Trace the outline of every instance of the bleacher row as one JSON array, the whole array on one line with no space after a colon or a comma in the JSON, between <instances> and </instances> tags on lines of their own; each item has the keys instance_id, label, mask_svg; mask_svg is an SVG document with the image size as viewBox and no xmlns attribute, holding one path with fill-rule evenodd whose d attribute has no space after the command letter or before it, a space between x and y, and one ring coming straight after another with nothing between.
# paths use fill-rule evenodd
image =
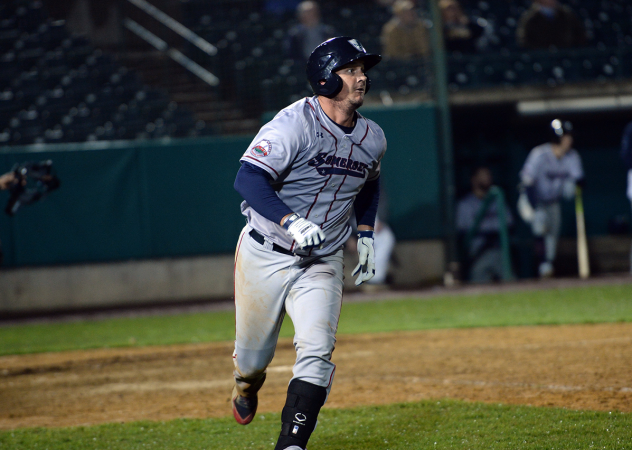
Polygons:
<instances>
[{"instance_id":1,"label":"bleacher row","mask_svg":"<svg viewBox=\"0 0 632 450\"><path fill-rule=\"evenodd\" d=\"M98 140L196 136L209 133L210 125L195 119L191 112L170 100L168 92L143 85L136 73L116 63L115 59L93 46L83 38L69 34L63 21L50 21L41 2L34 0L12 0L0 4L0 145ZM483 49L475 54L448 54L448 84L452 91L494 87L510 88L527 85L557 86L566 83L632 79L632 5L628 0L566 1L582 19L587 29L589 42L586 48L549 51L524 51L516 46L515 32L519 16L530 6L531 0L461 0L463 8L472 20L483 20L487 25ZM202 58L191 45L184 51L219 77L218 97L232 102L255 118L264 111L276 110L297 99L311 94L304 72L305 63L289 60L283 50L287 31L295 19L293 12L279 17L262 11L261 1L251 0L209 2L205 0L181 1L183 24L219 48L218 55ZM322 19L340 33L355 36L372 52L380 52L380 35L382 27L391 17L389 10L372 3L322 0ZM431 58L407 62L385 61L371 70L372 94L395 93L405 97L412 92L433 95ZM426 13L424 20L431 27L430 17Z\"/></svg>"},{"instance_id":2,"label":"bleacher row","mask_svg":"<svg viewBox=\"0 0 632 450\"><path fill-rule=\"evenodd\" d=\"M553 52L547 51L513 52L505 54L500 53L486 56L478 55L459 55L449 57L449 88L453 91L470 88L495 87L502 86L506 88L529 85L547 85L553 87L567 83L584 82L604 82L632 78L632 47L628 48L584 49L566 49Z\"/></svg>"},{"instance_id":3,"label":"bleacher row","mask_svg":"<svg viewBox=\"0 0 632 450\"><path fill-rule=\"evenodd\" d=\"M608 0L594 1L568 0L561 3L569 5L582 21L586 29L588 44L585 48L527 51L519 48L516 39L517 21L530 5L531 1L523 0L518 2L461 0L464 9L473 20L484 19L490 28L486 48L474 55L448 55L449 87L453 90L497 86L512 87L526 85L544 85L555 86L571 82L619 80L632 77L632 65L630 60L632 45L632 4L625 0Z\"/></svg>"},{"instance_id":4,"label":"bleacher row","mask_svg":"<svg viewBox=\"0 0 632 450\"><path fill-rule=\"evenodd\" d=\"M200 0L189 0L183 4L183 16L185 25L204 38L218 47L218 55L209 62L212 71L224 81L224 92L236 98L241 105L259 111L277 110L291 102L312 94L305 76L305 62L297 62L287 58L284 48L288 30L295 19L294 12L279 16L262 12L258 1L242 1L237 4L231 3L210 4ZM391 16L387 8L372 5L368 7L358 2L341 6L339 2L322 1L322 14L339 34L356 36L370 52L380 52L380 34L382 26ZM429 65L427 61L420 60L405 64L398 62L384 62L371 70L372 89L378 90L391 89L403 94L416 90L423 91L429 89L428 78ZM242 10L252 11L247 15L242 14Z\"/></svg>"},{"instance_id":5,"label":"bleacher row","mask_svg":"<svg viewBox=\"0 0 632 450\"><path fill-rule=\"evenodd\" d=\"M470 18L487 24L481 51L475 54L448 54L448 83L451 91L501 86L505 88L527 85L542 85L555 86L570 82L619 80L632 77L632 4L626 0L605 0L590 2L575 0L565 1L581 18L587 30L588 44L585 48L536 51L524 51L516 44L516 29L519 17L531 5L531 0L510 1L502 0L462 0L461 5ZM217 43L220 51L217 60L226 63L215 69L220 71L224 79L235 79L231 93L243 103L260 104L263 110L275 110L293 100L311 94L304 77L304 65L295 63L284 56L283 47L289 25L294 18L291 13L281 17L257 12L258 2L221 3L212 5L202 0L188 0L183 13L187 25L211 42ZM356 36L371 52L380 52L380 29L392 16L387 8L360 2L350 2L341 6L340 2L325 0L320 2L324 22L332 26L341 34ZM391 62L385 61L371 70L373 89L406 95L409 91L431 91L431 61ZM239 11L249 7L252 12L246 17ZM425 22L432 27L430 17L426 13Z\"/></svg>"},{"instance_id":6,"label":"bleacher row","mask_svg":"<svg viewBox=\"0 0 632 450\"><path fill-rule=\"evenodd\" d=\"M63 21L50 21L40 1L17 1L0 5L0 127L0 145L20 145L36 143L77 142L94 140L152 138L167 136L181 137L200 134L206 131L204 124L196 121L191 113L169 100L167 93L142 85L136 73L117 64L110 56L95 48L83 38L69 35Z\"/></svg>"}]
</instances>

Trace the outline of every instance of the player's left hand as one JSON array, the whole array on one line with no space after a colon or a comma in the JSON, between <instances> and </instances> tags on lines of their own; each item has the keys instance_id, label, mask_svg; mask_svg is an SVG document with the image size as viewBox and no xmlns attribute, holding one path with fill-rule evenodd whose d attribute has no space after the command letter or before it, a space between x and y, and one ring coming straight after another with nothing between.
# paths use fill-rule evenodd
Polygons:
<instances>
[{"instance_id":1,"label":"player's left hand","mask_svg":"<svg viewBox=\"0 0 632 450\"><path fill-rule=\"evenodd\" d=\"M359 276L356 278L355 285L358 286L364 282L370 280L375 274L375 265L374 246L373 231L360 231L358 234L358 239L357 246L359 258L359 262L352 273L352 277L359 273Z\"/></svg>"}]
</instances>

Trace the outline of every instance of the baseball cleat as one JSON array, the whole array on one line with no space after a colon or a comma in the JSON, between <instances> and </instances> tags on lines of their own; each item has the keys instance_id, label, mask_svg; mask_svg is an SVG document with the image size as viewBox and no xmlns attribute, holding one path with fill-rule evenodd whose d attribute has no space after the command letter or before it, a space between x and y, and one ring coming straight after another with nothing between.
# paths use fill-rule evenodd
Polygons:
<instances>
[{"instance_id":1,"label":"baseball cleat","mask_svg":"<svg viewBox=\"0 0 632 450\"><path fill-rule=\"evenodd\" d=\"M247 425L252 421L256 413L258 403L258 399L256 395L255 396L246 398L238 394L236 387L233 389L232 402L232 408L235 419L240 425Z\"/></svg>"}]
</instances>

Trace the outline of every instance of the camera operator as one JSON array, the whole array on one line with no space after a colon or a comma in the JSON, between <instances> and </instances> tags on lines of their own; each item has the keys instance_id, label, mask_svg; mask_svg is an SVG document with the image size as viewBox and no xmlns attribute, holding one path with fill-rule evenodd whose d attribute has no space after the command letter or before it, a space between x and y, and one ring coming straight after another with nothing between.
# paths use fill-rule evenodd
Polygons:
<instances>
[{"instance_id":1,"label":"camera operator","mask_svg":"<svg viewBox=\"0 0 632 450\"><path fill-rule=\"evenodd\" d=\"M11 186L17 182L17 179L14 172L10 171L2 175L0 175L0 190L6 190L10 188Z\"/></svg>"},{"instance_id":2,"label":"camera operator","mask_svg":"<svg viewBox=\"0 0 632 450\"><path fill-rule=\"evenodd\" d=\"M11 171L4 174L0 175L0 190L6 190L10 188L14 184L18 181L13 171ZM2 248L0 242L0 267L3 262L3 255Z\"/></svg>"},{"instance_id":3,"label":"camera operator","mask_svg":"<svg viewBox=\"0 0 632 450\"><path fill-rule=\"evenodd\" d=\"M5 213L10 216L13 216L21 206L32 204L40 200L49 193L59 188L60 184L60 180L55 174L53 168L53 164L51 160L38 162L27 162L20 164L16 164L11 171L0 175L0 190L8 190L10 194L8 201L5 207ZM2 264L2 250L0 246L0 267Z\"/></svg>"}]
</instances>

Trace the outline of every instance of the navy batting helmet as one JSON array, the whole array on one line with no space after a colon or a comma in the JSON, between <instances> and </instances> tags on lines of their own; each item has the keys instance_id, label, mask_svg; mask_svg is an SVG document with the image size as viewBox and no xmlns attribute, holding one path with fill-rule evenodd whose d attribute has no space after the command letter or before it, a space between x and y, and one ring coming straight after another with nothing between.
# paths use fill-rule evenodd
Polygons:
<instances>
[{"instance_id":1,"label":"navy batting helmet","mask_svg":"<svg viewBox=\"0 0 632 450\"><path fill-rule=\"evenodd\" d=\"M343 84L342 80L338 75L334 73L335 70L349 63L356 61L363 61L365 72L380 62L382 58L380 55L367 53L361 43L355 39L350 37L335 37L324 42L314 49L308 60L306 70L307 77L312 88L315 94L327 97L334 97L341 91ZM367 76L365 94L370 89L370 80ZM324 84L320 83L324 80Z\"/></svg>"},{"instance_id":2,"label":"navy batting helmet","mask_svg":"<svg viewBox=\"0 0 632 450\"><path fill-rule=\"evenodd\" d=\"M573 124L569 121L563 121L559 119L554 119L550 124L549 128L550 134L550 138L551 142L559 143L562 137L567 134L572 135L573 133Z\"/></svg>"}]
</instances>

